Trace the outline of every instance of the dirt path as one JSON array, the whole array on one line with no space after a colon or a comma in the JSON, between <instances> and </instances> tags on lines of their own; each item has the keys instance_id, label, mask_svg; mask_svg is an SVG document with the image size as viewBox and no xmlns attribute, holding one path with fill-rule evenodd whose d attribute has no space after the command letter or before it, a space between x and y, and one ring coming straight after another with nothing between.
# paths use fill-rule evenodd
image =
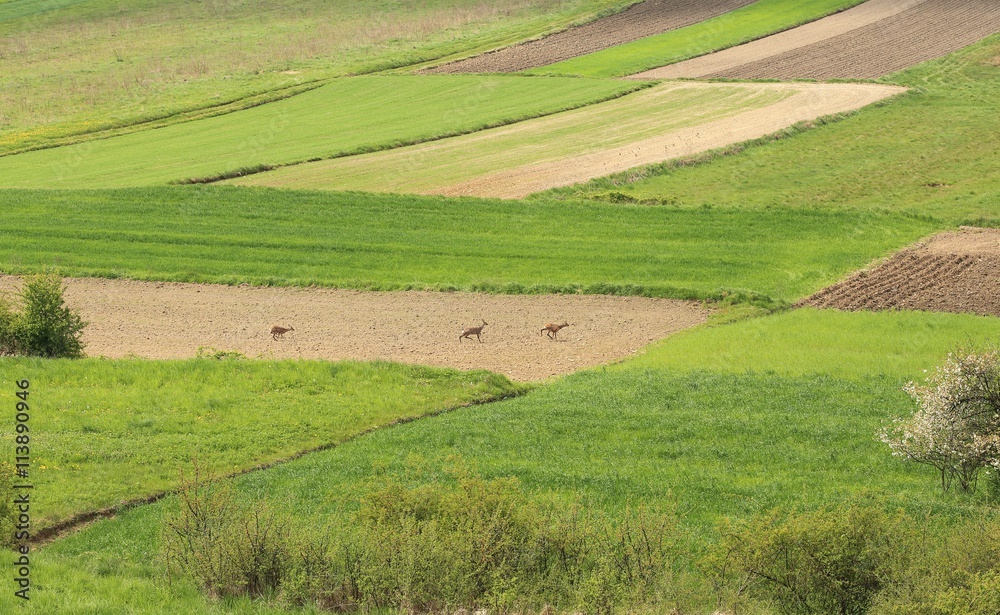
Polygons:
<instances>
[{"instance_id":1,"label":"dirt path","mask_svg":"<svg viewBox=\"0 0 1000 615\"><path fill-rule=\"evenodd\" d=\"M708 312L697 303L633 297L547 295L539 296L511 296L465 293L415 292L379 293L323 289L239 287L92 279L67 279L67 302L91 322L84 332L88 356L124 357L130 355L159 359L195 357L200 346L239 352L251 357L372 360L377 359L468 369L488 369L522 381L537 380L624 358L652 341L705 322ZM480 324L482 318L491 323L483 330L482 343L457 339L464 327ZM564 321L574 324L560 332L558 343L538 334L545 323ZM291 325L296 329L277 342L268 335L272 325ZM0 275L0 292L17 288L17 278Z\"/></svg>"},{"instance_id":2,"label":"dirt path","mask_svg":"<svg viewBox=\"0 0 1000 615\"><path fill-rule=\"evenodd\" d=\"M749 111L691 128L686 128L605 151L510 169L473 179L437 190L431 193L453 196L474 196L508 198L519 198L547 189L579 183L635 167L699 153L771 134L796 123L827 115L851 111L903 92L904 87L858 84L769 84L734 84L729 87L754 87L793 90L796 94L770 106ZM723 84L689 84L693 87L717 87Z\"/></svg>"},{"instance_id":3,"label":"dirt path","mask_svg":"<svg viewBox=\"0 0 1000 615\"><path fill-rule=\"evenodd\" d=\"M902 309L950 312L1000 316L1000 229L965 229L960 232L943 233L911 248L904 250L889 260L869 270L863 271L804 300L801 305L854 311Z\"/></svg>"},{"instance_id":4,"label":"dirt path","mask_svg":"<svg viewBox=\"0 0 1000 615\"><path fill-rule=\"evenodd\" d=\"M635 74L627 78L641 80L664 78L695 78L736 69L749 63L763 60L835 37L893 16L923 3L928 0L870 0L850 9L790 30L735 47L689 60Z\"/></svg>"},{"instance_id":5,"label":"dirt path","mask_svg":"<svg viewBox=\"0 0 1000 615\"><path fill-rule=\"evenodd\" d=\"M946 55L1000 31L1000 3L995 0L873 0L850 11L823 19L795 30L677 65L639 74L635 78L664 77L694 77L748 79L873 79Z\"/></svg>"},{"instance_id":6,"label":"dirt path","mask_svg":"<svg viewBox=\"0 0 1000 615\"><path fill-rule=\"evenodd\" d=\"M432 74L516 72L546 65L700 22L750 4L755 0L645 0L620 13L538 39L429 69L421 72Z\"/></svg>"}]
</instances>

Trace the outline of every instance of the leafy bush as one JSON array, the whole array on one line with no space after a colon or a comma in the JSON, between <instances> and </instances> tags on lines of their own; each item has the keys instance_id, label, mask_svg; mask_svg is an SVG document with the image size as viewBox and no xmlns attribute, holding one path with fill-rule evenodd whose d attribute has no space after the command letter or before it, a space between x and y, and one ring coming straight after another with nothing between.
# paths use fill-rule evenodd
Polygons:
<instances>
[{"instance_id":1,"label":"leafy bush","mask_svg":"<svg viewBox=\"0 0 1000 615\"><path fill-rule=\"evenodd\" d=\"M0 300L0 355L21 355L54 358L58 357L77 358L83 355L82 331L86 324L78 314L65 305L63 294L64 290L60 277L53 275L37 275L26 280L20 295L22 310L16 313L6 301Z\"/></svg>"},{"instance_id":2,"label":"leafy bush","mask_svg":"<svg viewBox=\"0 0 1000 615\"><path fill-rule=\"evenodd\" d=\"M961 351L951 355L927 380L926 387L910 382L905 389L917 401L918 409L912 417L897 422L893 429L883 432L881 439L892 448L894 454L908 460L933 466L940 472L942 488L947 491L956 477L963 491L974 491L981 468L992 466L1000 470L1000 354L996 351L983 352Z\"/></svg>"},{"instance_id":3,"label":"leafy bush","mask_svg":"<svg viewBox=\"0 0 1000 615\"><path fill-rule=\"evenodd\" d=\"M840 507L792 514L775 511L757 518L732 524L724 530L722 539L706 562L719 587L730 587L739 598L744 594L772 601L777 612L790 614L823 613L850 615L865 613L874 597L891 579L900 564L904 518L887 515L879 507L853 501Z\"/></svg>"},{"instance_id":4,"label":"leafy bush","mask_svg":"<svg viewBox=\"0 0 1000 615\"><path fill-rule=\"evenodd\" d=\"M193 578L210 594L216 596L250 595L261 596L273 593L278 587L288 560L288 523L265 504L249 507L238 503L229 483L215 480L212 475L204 476L196 465L194 475L189 479L182 475L178 495L180 511L167 517L164 523L162 547L167 565Z\"/></svg>"},{"instance_id":5,"label":"leafy bush","mask_svg":"<svg viewBox=\"0 0 1000 615\"><path fill-rule=\"evenodd\" d=\"M606 613L651 603L675 605L673 567L682 551L674 515L644 507L627 510L617 523L586 513L580 505L527 496L514 478L483 479L459 464L450 469L446 479L410 486L397 476L381 476L372 484L349 523L323 529L291 529L288 523L270 513L256 512L260 505L237 505L230 487L196 477L181 489L178 510L166 519L162 552L171 570L192 576L208 593L220 596L277 594L287 603L340 611L403 610L410 612L450 612L460 608L507 612L539 610L550 604L592 613Z\"/></svg>"}]
</instances>

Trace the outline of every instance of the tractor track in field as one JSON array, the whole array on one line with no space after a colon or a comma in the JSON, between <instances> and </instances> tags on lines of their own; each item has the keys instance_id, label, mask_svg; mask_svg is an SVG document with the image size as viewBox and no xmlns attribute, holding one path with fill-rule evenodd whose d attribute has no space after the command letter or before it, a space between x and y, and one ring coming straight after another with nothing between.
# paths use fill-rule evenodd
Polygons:
<instances>
[{"instance_id":1,"label":"tractor track in field","mask_svg":"<svg viewBox=\"0 0 1000 615\"><path fill-rule=\"evenodd\" d=\"M632 75L634 79L690 77L744 79L874 79L953 52L1000 31L1000 3L995 0L872 0L856 7L797 28L713 54Z\"/></svg>"},{"instance_id":2,"label":"tractor track in field","mask_svg":"<svg viewBox=\"0 0 1000 615\"><path fill-rule=\"evenodd\" d=\"M90 356L178 359L195 357L201 348L238 352L251 357L280 359L381 360L463 369L487 369L520 381L537 381L625 358L651 342L706 321L708 312L698 303L666 299L584 295L497 295L460 292L401 291L377 292L326 289L258 287L67 278L66 301L90 323L84 331L85 351ZM457 339L463 328L481 324L481 318L490 323L481 334L482 342ZM539 332L548 322L572 322L553 342ZM17 278L0 275L0 291L13 291L20 285ZM295 327L279 341L269 335L273 325Z\"/></svg>"},{"instance_id":3,"label":"tractor track in field","mask_svg":"<svg viewBox=\"0 0 1000 615\"><path fill-rule=\"evenodd\" d=\"M883 263L855 274L846 280L825 289L802 301L799 305L850 311L917 310L1000 316L1000 230L967 228L962 231L943 233L897 254Z\"/></svg>"},{"instance_id":4,"label":"tractor track in field","mask_svg":"<svg viewBox=\"0 0 1000 615\"><path fill-rule=\"evenodd\" d=\"M471 73L498 73L517 72L551 64L657 34L691 25L751 4L755 0L646 0L633 5L619 13L537 39L423 70L425 74Z\"/></svg>"}]
</instances>

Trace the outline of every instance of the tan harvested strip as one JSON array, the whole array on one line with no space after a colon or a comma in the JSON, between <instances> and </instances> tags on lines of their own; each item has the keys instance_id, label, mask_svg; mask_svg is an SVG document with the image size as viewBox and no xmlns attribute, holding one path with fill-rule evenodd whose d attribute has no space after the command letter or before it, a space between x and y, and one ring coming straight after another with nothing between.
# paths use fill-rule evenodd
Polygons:
<instances>
[{"instance_id":1,"label":"tan harvested strip","mask_svg":"<svg viewBox=\"0 0 1000 615\"><path fill-rule=\"evenodd\" d=\"M904 87L864 84L753 84L761 88L787 88L796 91L795 95L765 108L752 110L695 127L683 129L602 152L510 169L456 184L433 192L441 195L520 198L542 190L574 184L640 166L698 153L771 134L796 123L828 115L854 110L903 92ZM733 84L733 87L747 87L747 84Z\"/></svg>"},{"instance_id":2,"label":"tan harvested strip","mask_svg":"<svg viewBox=\"0 0 1000 615\"><path fill-rule=\"evenodd\" d=\"M546 65L694 24L750 4L755 0L645 0L620 13L538 39L426 70L425 73L476 73L515 72Z\"/></svg>"},{"instance_id":3,"label":"tan harvested strip","mask_svg":"<svg viewBox=\"0 0 1000 615\"><path fill-rule=\"evenodd\" d=\"M628 78L642 80L665 78L695 78L734 69L752 62L763 60L841 35L893 16L923 3L928 0L870 0L862 4L842 12L799 27L742 45L689 60L635 74Z\"/></svg>"},{"instance_id":4,"label":"tan harvested strip","mask_svg":"<svg viewBox=\"0 0 1000 615\"><path fill-rule=\"evenodd\" d=\"M622 359L653 341L706 321L707 311L696 303L664 299L581 295L496 295L456 292L370 292L326 289L241 287L93 279L67 279L67 303L91 323L85 328L86 353L92 356L123 357L131 355L155 359L191 358L203 347L240 352L251 357L322 359L385 360L464 369L487 369L521 381L539 380ZM480 324L483 318L489 323L481 335L482 342L457 339L463 328ZM573 323L553 341L539 333L544 324L565 321ZM295 328L275 342L269 332L274 324ZM16 278L0 275L0 292L18 287Z\"/></svg>"},{"instance_id":5,"label":"tan harvested strip","mask_svg":"<svg viewBox=\"0 0 1000 615\"><path fill-rule=\"evenodd\" d=\"M789 79L802 78L825 79L860 79L877 78L953 52L1000 31L1000 0L927 0L903 12L844 34L791 51L706 75L711 78L757 79Z\"/></svg>"}]
</instances>

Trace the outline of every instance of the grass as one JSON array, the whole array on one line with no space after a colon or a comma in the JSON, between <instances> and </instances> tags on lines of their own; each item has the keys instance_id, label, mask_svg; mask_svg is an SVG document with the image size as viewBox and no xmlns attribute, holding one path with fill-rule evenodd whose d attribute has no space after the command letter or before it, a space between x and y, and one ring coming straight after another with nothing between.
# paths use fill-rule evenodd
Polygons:
<instances>
[{"instance_id":1,"label":"grass","mask_svg":"<svg viewBox=\"0 0 1000 615\"><path fill-rule=\"evenodd\" d=\"M527 74L573 75L595 77L619 77L677 62L744 43L815 20L860 4L862 0L759 0L752 4L697 24L567 60L547 66L530 70Z\"/></svg>"},{"instance_id":2,"label":"grass","mask_svg":"<svg viewBox=\"0 0 1000 615\"><path fill-rule=\"evenodd\" d=\"M684 206L760 207L765 206L819 206L862 210L875 207L933 215L956 223L1000 225L1000 154L993 141L982 136L1000 133L1000 67L990 61L1000 54L1000 36L994 36L974 46L883 80L914 88L912 93L837 122L742 150L738 156L711 158L711 164L663 165L631 173L631 177L598 180L585 187L558 192L570 198L616 191L636 199L669 198Z\"/></svg>"},{"instance_id":3,"label":"grass","mask_svg":"<svg viewBox=\"0 0 1000 615\"><path fill-rule=\"evenodd\" d=\"M689 336L721 336L748 349L761 347L761 362L713 363L721 341L695 344L685 339L621 366L578 373L519 398L484 407L469 408L366 435L351 442L236 481L241 492L251 500L266 498L303 520L328 520L352 509L372 476L421 466L432 475L442 469L447 454L458 454L486 476L517 476L530 491L583 496L587 504L613 513L636 501L677 503L686 527L710 541L721 518L744 518L776 506L808 508L834 503L862 491L883 495L889 508L901 507L919 518L958 519L973 513L981 499L939 493L933 470L901 463L873 436L892 417L910 412L912 404L899 385L939 362L944 351L970 334L978 341L995 339L1000 320L956 315L905 313L859 314L804 310L771 318L768 332L794 331L780 339L758 334L760 322L750 321L692 332ZM41 612L75 612L65 609L86 603L89 612L167 612L212 613L285 612L275 605L253 606L244 601L208 602L184 582L167 590L155 561L160 519L170 500L124 512L112 521L102 521L35 554L40 578L60 579L31 606ZM802 354L792 351L805 339L818 359L802 365ZM914 329L921 332L908 342L894 340L894 332ZM854 350L838 361L838 353L849 345ZM897 353L904 344L909 355L901 362ZM828 376L823 369L851 377Z\"/></svg>"},{"instance_id":4,"label":"grass","mask_svg":"<svg viewBox=\"0 0 1000 615\"><path fill-rule=\"evenodd\" d=\"M414 288L481 290L495 292L574 292L632 294L686 298L719 298L723 292L750 291L780 302L796 299L835 281L872 260L941 228L935 220L880 213L822 211L791 207L767 210L705 209L552 202L519 202L316 192L299 192L227 187L176 187L111 191L0 191L6 215L0 222L0 262L5 273L28 273L56 267L65 275L264 285L315 285L387 290Z\"/></svg>"},{"instance_id":5,"label":"grass","mask_svg":"<svg viewBox=\"0 0 1000 615\"><path fill-rule=\"evenodd\" d=\"M33 479L33 528L37 530L76 515L155 494L177 486L178 470L195 457L217 473L231 473L288 458L307 450L342 442L362 432L400 420L516 394L520 390L505 378L486 372L468 372L380 363L331 363L315 361L254 361L202 359L185 361L103 360L29 360L1 359L0 375L5 383L28 378L32 382L30 398L36 411L31 415ZM0 429L6 459L13 458L12 423ZM14 387L0 393L3 404L14 405Z\"/></svg>"},{"instance_id":6,"label":"grass","mask_svg":"<svg viewBox=\"0 0 1000 615\"><path fill-rule=\"evenodd\" d=\"M277 166L393 147L479 130L613 98L642 87L642 85L566 78L369 76L335 80L330 84L283 100L224 115L105 139L0 158L0 185L7 187L85 188L160 185L191 178L212 177L239 173L241 169Z\"/></svg>"},{"instance_id":7,"label":"grass","mask_svg":"<svg viewBox=\"0 0 1000 615\"><path fill-rule=\"evenodd\" d=\"M795 92L763 91L722 86L711 88L671 84L660 86L605 103L460 138L376 154L310 163L230 181L242 185L406 193L427 192L521 166L603 151L684 128L695 126L773 104L791 96Z\"/></svg>"},{"instance_id":8,"label":"grass","mask_svg":"<svg viewBox=\"0 0 1000 615\"><path fill-rule=\"evenodd\" d=\"M653 367L679 372L706 370L723 373L764 372L790 377L824 374L842 378L866 378L875 375L903 379L917 379L959 346L971 342L1000 341L1000 319L971 315L918 312L846 312L805 308L752 320L682 332L647 348L640 357L618 366L622 369Z\"/></svg>"},{"instance_id":9,"label":"grass","mask_svg":"<svg viewBox=\"0 0 1000 615\"><path fill-rule=\"evenodd\" d=\"M103 131L236 100L295 84L404 66L449 55L487 49L537 35L627 4L627 0L565 0L557 3L510 0L499 5L488 0L367 0L352 2L297 0L264 3L248 0L191 3L184 0L86 0L15 0L0 4L0 153L40 146L68 137L87 138Z\"/></svg>"}]
</instances>

